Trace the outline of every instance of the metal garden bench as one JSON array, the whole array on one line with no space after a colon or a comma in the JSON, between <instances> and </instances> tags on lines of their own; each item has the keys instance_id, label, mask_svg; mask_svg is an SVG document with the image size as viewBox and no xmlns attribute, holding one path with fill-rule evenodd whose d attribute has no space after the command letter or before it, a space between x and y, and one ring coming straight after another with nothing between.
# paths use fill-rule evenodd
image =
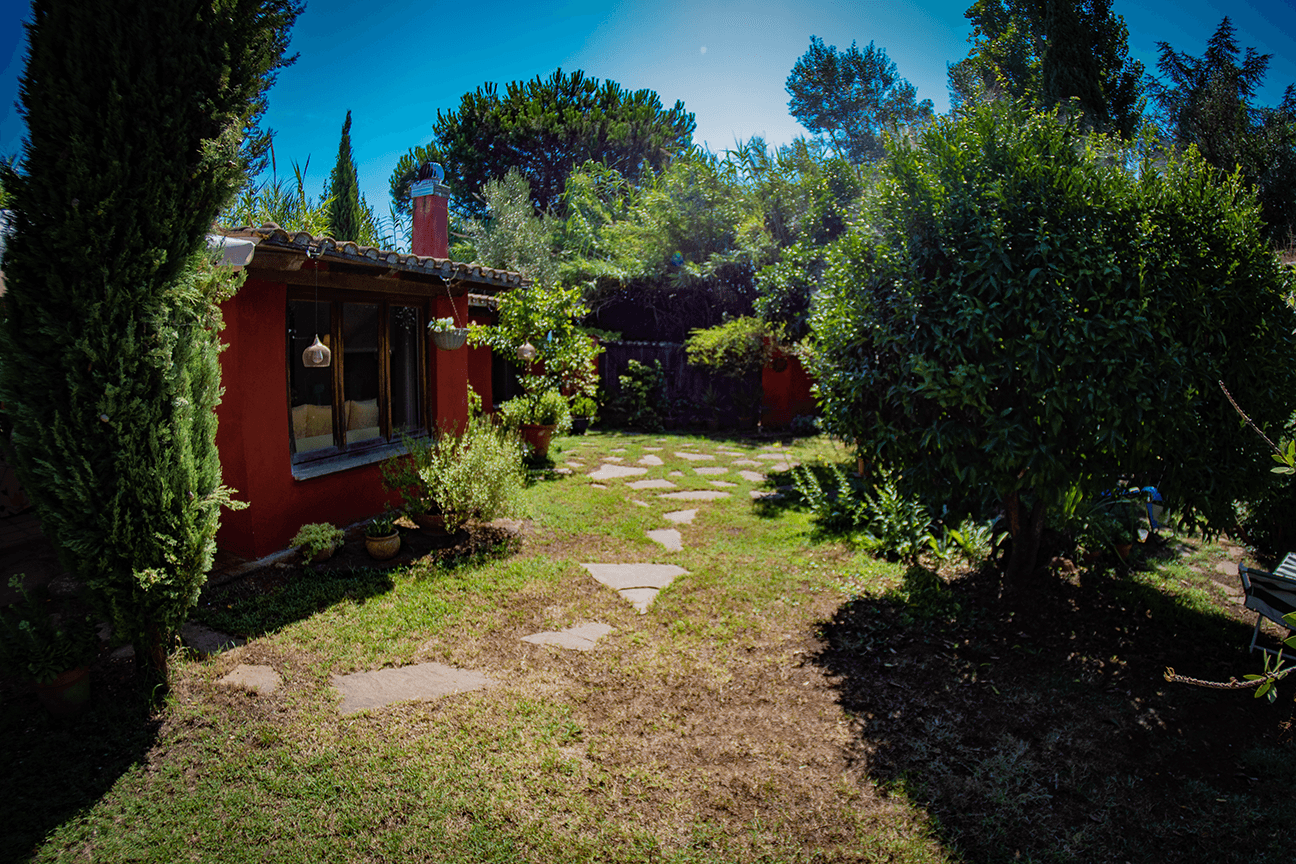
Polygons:
<instances>
[{"instance_id":1,"label":"metal garden bench","mask_svg":"<svg viewBox=\"0 0 1296 864\"><path fill-rule=\"evenodd\" d=\"M1273 573L1239 565L1238 570L1245 598L1245 607L1258 613L1250 647L1252 651L1259 649L1271 655L1280 653L1256 644L1262 618L1267 618L1292 633L1296 631L1291 624L1284 620L1284 616L1296 612L1296 553L1289 553Z\"/></svg>"}]
</instances>

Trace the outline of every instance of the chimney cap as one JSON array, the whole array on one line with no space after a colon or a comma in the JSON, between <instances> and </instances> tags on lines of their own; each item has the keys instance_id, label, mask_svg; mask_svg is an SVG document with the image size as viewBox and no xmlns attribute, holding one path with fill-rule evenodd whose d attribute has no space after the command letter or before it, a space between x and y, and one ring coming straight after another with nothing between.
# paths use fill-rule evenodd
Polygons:
<instances>
[{"instance_id":1,"label":"chimney cap","mask_svg":"<svg viewBox=\"0 0 1296 864\"><path fill-rule=\"evenodd\" d=\"M434 162L424 162L419 168L414 179L417 181L422 181L431 180L439 184L443 182L445 178L445 172L441 164Z\"/></svg>"}]
</instances>

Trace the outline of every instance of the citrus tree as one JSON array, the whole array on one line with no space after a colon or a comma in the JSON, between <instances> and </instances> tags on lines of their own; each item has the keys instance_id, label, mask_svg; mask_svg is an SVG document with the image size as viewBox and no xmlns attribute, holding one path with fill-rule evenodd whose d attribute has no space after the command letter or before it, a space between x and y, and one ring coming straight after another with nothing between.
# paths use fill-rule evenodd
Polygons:
<instances>
[{"instance_id":1,"label":"citrus tree","mask_svg":"<svg viewBox=\"0 0 1296 864\"><path fill-rule=\"evenodd\" d=\"M811 311L816 350L812 364L828 429L857 443L862 455L903 469L906 483L931 495L951 497L970 490L993 490L1001 499L1015 541L1005 580L1017 584L1033 570L1046 511L1074 490L1096 496L1125 472L1154 477L1187 517L1218 528L1231 523L1233 501L1264 483L1269 473L1234 429L1239 422L1214 382L1226 379L1240 401L1257 407L1256 422L1272 429L1287 419L1296 401L1296 316L1284 301L1285 277L1262 236L1255 199L1235 180L1221 183L1193 152L1158 170L1100 137L1083 138L1058 117L999 102L939 121L912 145L892 151L863 223L833 247L825 284Z\"/></svg>"}]
</instances>

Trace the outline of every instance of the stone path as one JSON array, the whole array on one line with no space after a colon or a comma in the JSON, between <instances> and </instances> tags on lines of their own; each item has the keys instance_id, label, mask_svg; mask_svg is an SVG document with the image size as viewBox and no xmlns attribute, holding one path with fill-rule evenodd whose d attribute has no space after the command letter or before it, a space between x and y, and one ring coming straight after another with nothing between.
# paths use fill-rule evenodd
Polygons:
<instances>
[{"instance_id":1,"label":"stone path","mask_svg":"<svg viewBox=\"0 0 1296 864\"><path fill-rule=\"evenodd\" d=\"M239 664L217 682L221 686L252 691L264 695L268 695L276 691L282 683L282 679L272 667L265 665L259 665Z\"/></svg>"},{"instance_id":2,"label":"stone path","mask_svg":"<svg viewBox=\"0 0 1296 864\"><path fill-rule=\"evenodd\" d=\"M660 591L669 585L676 576L687 575L688 571L676 566L644 563L630 564L608 564L586 563L581 565L597 581L615 590L641 614L645 613Z\"/></svg>"},{"instance_id":3,"label":"stone path","mask_svg":"<svg viewBox=\"0 0 1296 864\"><path fill-rule=\"evenodd\" d=\"M343 698L338 712L344 715L401 701L433 699L456 693L482 689L496 683L480 672L447 666L439 663L424 663L405 667L384 669L341 676L333 676L332 682Z\"/></svg>"},{"instance_id":4,"label":"stone path","mask_svg":"<svg viewBox=\"0 0 1296 864\"><path fill-rule=\"evenodd\" d=\"M521 641L538 645L549 645L576 650L587 651L593 650L597 642L611 632L613 628L609 625L600 623L592 623L567 628L561 631L548 631L522 637Z\"/></svg>"},{"instance_id":5,"label":"stone path","mask_svg":"<svg viewBox=\"0 0 1296 864\"><path fill-rule=\"evenodd\" d=\"M684 450L672 453L676 467L658 454L663 447L641 447L646 453L627 466L623 455L598 456L599 465L586 473L590 488L609 489L608 481L616 481L629 490L678 490L678 484L667 478L686 478L686 472L704 478L730 476L752 484L765 483L768 477L759 470L729 470L739 468L788 470L795 465L783 452L761 452L753 459L743 452L720 448L714 454ZM488 687L496 682L480 672L433 663L332 676L332 684L342 696L338 711L344 715L406 701L427 700ZM598 582L613 590L644 615L662 590L688 571L676 565L649 563L585 563L580 565ZM589 652L614 629L606 623L592 622L520 637L527 644ZM282 684L280 676L269 666L240 664L218 681L219 685L264 694L274 693ZM687 489L659 494L658 498L673 501L712 502L732 497L726 490L741 485L728 479L707 479L715 489ZM186 643L201 653L215 653L239 643L222 634L189 624L184 634ZM686 540L678 527L646 529L646 536L666 552L683 552ZM664 520L674 526L693 525L700 511L697 507L661 513ZM586 472L583 456L569 459L558 472ZM751 499L778 498L779 490L749 489ZM694 463L713 461L718 456L730 461L729 466L705 465L694 467ZM651 509L651 504L630 496L627 500L638 507ZM645 477L651 469L667 469L665 476ZM627 448L614 448L612 454L627 454Z\"/></svg>"}]
</instances>

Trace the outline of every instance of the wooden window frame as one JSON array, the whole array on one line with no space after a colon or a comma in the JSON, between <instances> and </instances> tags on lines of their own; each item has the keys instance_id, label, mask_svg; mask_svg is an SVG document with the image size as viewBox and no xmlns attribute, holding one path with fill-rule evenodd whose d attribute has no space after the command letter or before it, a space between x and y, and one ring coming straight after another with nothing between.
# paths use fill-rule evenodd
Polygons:
<instances>
[{"instance_id":1,"label":"wooden window frame","mask_svg":"<svg viewBox=\"0 0 1296 864\"><path fill-rule=\"evenodd\" d=\"M301 364L301 355L293 356L290 339L284 374L285 393L289 418L289 452L294 478L303 479L374 462L403 451L399 438L393 439L391 409L391 347L390 332L392 307L417 307L421 316L421 324L425 327L433 312L433 300L425 296L331 288L311 288L289 285L286 300L329 303L332 399L332 427L335 444L298 454L292 427L292 364ZM345 350L343 335L342 307L345 303L378 305L378 377L380 437L353 444L347 443L345 423L340 410L344 404L344 378ZM411 433L416 437L426 436L432 427L431 359L427 338L417 339L421 428ZM287 341L287 305L285 305L285 336Z\"/></svg>"}]
</instances>

